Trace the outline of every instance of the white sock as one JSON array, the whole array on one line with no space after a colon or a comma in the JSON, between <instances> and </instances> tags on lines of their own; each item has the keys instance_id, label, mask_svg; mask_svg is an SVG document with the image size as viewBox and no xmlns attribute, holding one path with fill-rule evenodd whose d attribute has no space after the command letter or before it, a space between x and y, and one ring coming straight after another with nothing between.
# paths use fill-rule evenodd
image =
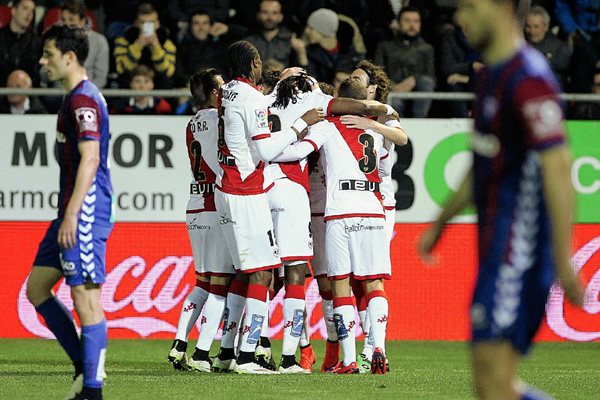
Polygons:
<instances>
[{"instance_id":1,"label":"white sock","mask_svg":"<svg viewBox=\"0 0 600 400\"><path fill-rule=\"evenodd\" d=\"M250 352L254 353L255 349L260 337L264 320L268 311L266 300L268 295L268 287L256 284L249 284L246 301L246 314L243 328L243 332L241 337L240 352Z\"/></svg>"},{"instance_id":2,"label":"white sock","mask_svg":"<svg viewBox=\"0 0 600 400\"><path fill-rule=\"evenodd\" d=\"M283 342L282 355L295 355L303 329L304 321L305 299L304 286L300 285L286 285L286 291L284 299L284 308L283 312L284 320Z\"/></svg>"},{"instance_id":3,"label":"white sock","mask_svg":"<svg viewBox=\"0 0 600 400\"><path fill-rule=\"evenodd\" d=\"M226 297L222 296L227 292L227 287L223 285L217 285L221 287L215 291L214 287L215 285L211 285L211 293L209 293L205 306L202 321L202 328L195 348L202 350L209 351L221 323L226 303ZM212 293L216 291L220 293Z\"/></svg>"},{"instance_id":4,"label":"white sock","mask_svg":"<svg viewBox=\"0 0 600 400\"><path fill-rule=\"evenodd\" d=\"M175 339L187 342L189 334L199 316L208 296L208 292L204 289L196 285L189 294L183 304L179 320Z\"/></svg>"},{"instance_id":5,"label":"white sock","mask_svg":"<svg viewBox=\"0 0 600 400\"><path fill-rule=\"evenodd\" d=\"M299 343L302 348L303 348L310 345L310 336L309 327L308 314L306 309L306 305L305 303L304 314L304 320L302 332Z\"/></svg>"},{"instance_id":6,"label":"white sock","mask_svg":"<svg viewBox=\"0 0 600 400\"><path fill-rule=\"evenodd\" d=\"M369 361L372 357L373 347L373 341L370 336L371 324L369 314L369 308L363 311L359 311L359 315L361 320L361 325L363 332L364 336L363 349L362 353Z\"/></svg>"},{"instance_id":7,"label":"white sock","mask_svg":"<svg viewBox=\"0 0 600 400\"><path fill-rule=\"evenodd\" d=\"M266 317L264 318L261 332L261 336L264 337L270 338L269 314L270 298L269 294L268 296L267 294L266 304L267 310Z\"/></svg>"},{"instance_id":8,"label":"white sock","mask_svg":"<svg viewBox=\"0 0 600 400\"><path fill-rule=\"evenodd\" d=\"M328 300L322 299L322 310L323 316L327 331L327 339L332 342L338 340L337 332L335 326L333 318L333 300Z\"/></svg>"},{"instance_id":9,"label":"white sock","mask_svg":"<svg viewBox=\"0 0 600 400\"><path fill-rule=\"evenodd\" d=\"M230 291L227 296L226 301L226 305L223 317L224 322L223 333L221 340L221 347L226 348L234 348L235 339L238 332L238 329L241 324L242 315L245 307L246 298Z\"/></svg>"},{"instance_id":10,"label":"white sock","mask_svg":"<svg viewBox=\"0 0 600 400\"><path fill-rule=\"evenodd\" d=\"M338 335L340 345L343 351L343 365L347 366L351 363L356 361L356 325L354 309L351 297L340 298L334 299L334 312L333 317Z\"/></svg>"},{"instance_id":11,"label":"white sock","mask_svg":"<svg viewBox=\"0 0 600 400\"><path fill-rule=\"evenodd\" d=\"M368 307L371 324L371 334L373 343L373 347L380 347L385 354L385 343L388 315L388 301L383 291L376 291L382 294L375 294L375 296L370 295L370 300L368 304Z\"/></svg>"}]
</instances>

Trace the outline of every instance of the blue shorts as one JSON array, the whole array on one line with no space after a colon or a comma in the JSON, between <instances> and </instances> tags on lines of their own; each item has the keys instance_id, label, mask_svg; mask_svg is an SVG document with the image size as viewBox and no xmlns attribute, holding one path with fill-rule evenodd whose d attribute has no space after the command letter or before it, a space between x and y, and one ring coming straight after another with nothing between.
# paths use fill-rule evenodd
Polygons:
<instances>
[{"instance_id":1,"label":"blue shorts","mask_svg":"<svg viewBox=\"0 0 600 400\"><path fill-rule=\"evenodd\" d=\"M472 340L473 344L486 341L509 341L520 354L527 354L545 313L545 308L549 291L552 284L554 275L552 265L539 261L524 271L520 271L512 265L504 264L496 267L487 265L480 269L474 293L471 310Z\"/></svg>"},{"instance_id":2,"label":"blue shorts","mask_svg":"<svg viewBox=\"0 0 600 400\"><path fill-rule=\"evenodd\" d=\"M44 237L39 246L33 265L37 266L52 267L60 270L65 277L66 283L71 286L82 285L89 281L96 284L103 284L106 279L105 257L106 251L106 242L112 229L112 225L103 226L91 225L79 220L78 225L77 245L70 249L61 249L58 244L58 232L62 219L55 219L51 223Z\"/></svg>"}]
</instances>

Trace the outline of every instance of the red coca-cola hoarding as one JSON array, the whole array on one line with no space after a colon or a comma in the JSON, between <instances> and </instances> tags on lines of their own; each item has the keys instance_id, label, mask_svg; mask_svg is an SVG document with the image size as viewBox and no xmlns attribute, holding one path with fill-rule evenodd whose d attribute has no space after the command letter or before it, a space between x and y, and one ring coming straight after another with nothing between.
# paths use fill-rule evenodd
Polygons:
<instances>
[{"instance_id":1,"label":"red coca-cola hoarding","mask_svg":"<svg viewBox=\"0 0 600 400\"><path fill-rule=\"evenodd\" d=\"M107 283L103 286L102 301L107 316L110 338L173 338L182 303L195 282L193 263L185 226L181 223L118 223L109 239L107 257ZM393 279L385 284L390 302L389 339L410 340L465 340L469 338L468 309L476 270L475 226L471 224L457 224L449 226L437 252L439 259L438 266L428 267L421 262L415 252L416 243L426 224L397 224L392 247ZM0 299L4 315L0 322L0 337L52 337L25 296L25 283L38 245L49 223L39 222L0 222L2 263ZM553 287L548 304L547 319L538 336L539 340L559 341L564 340L587 341L600 340L600 224L580 224L574 227L574 251L573 262L586 286L587 303L583 310L576 309L566 302L559 287ZM317 338L326 337L316 282L310 281L307 285L307 304L312 335ZM277 337L282 333L282 292L272 302L271 334ZM57 295L71 311L73 307L68 286L61 282L56 289Z\"/></svg>"}]
</instances>

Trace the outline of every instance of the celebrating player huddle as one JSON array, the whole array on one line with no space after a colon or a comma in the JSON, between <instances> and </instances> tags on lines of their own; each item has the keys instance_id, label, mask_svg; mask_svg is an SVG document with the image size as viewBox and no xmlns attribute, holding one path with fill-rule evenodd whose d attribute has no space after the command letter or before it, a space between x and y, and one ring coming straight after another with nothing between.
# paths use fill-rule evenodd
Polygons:
<instances>
[{"instance_id":1,"label":"celebrating player huddle","mask_svg":"<svg viewBox=\"0 0 600 400\"><path fill-rule=\"evenodd\" d=\"M312 271L318 283L328 335L327 352L320 371L338 373L359 373L356 354L356 325L351 286L362 303L368 304L360 322L368 343L360 358L363 372L386 373L385 334L388 318L388 305L382 280L391 278L389 243L391 236L386 228L386 213L381 188L383 176L388 176L392 163L386 169L380 160L392 156L394 143L405 144L407 139L392 108L375 100L376 78L360 80L360 75L379 70L369 63L341 85L338 98L324 94L313 79L297 69L286 70L270 95L264 95L256 84L262 74L262 63L256 48L248 42L240 41L229 46L227 57L234 78L225 85L215 69L201 70L190 79L192 95L202 107L187 125L187 145L193 177L187 211L187 225L196 266L197 284L184 303L175 340L168 357L174 368L254 374L310 373L315 360L305 329L305 277L310 274L308 264L312 259ZM282 358L277 371L272 359L268 337L269 301L283 285L285 289L283 309L284 327ZM202 311L201 330L196 348L190 359L187 355L187 337ZM208 353L221 322L224 326L220 353L211 361ZM300 363L295 359L299 343L303 349ZM341 345L343 358L338 354Z\"/></svg>"}]
</instances>

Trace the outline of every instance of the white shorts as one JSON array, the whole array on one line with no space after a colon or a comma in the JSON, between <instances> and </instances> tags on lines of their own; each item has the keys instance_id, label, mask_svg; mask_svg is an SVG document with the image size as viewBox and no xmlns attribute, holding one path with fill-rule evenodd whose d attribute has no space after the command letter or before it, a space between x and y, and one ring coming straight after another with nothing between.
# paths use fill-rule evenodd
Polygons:
<instances>
[{"instance_id":1,"label":"white shorts","mask_svg":"<svg viewBox=\"0 0 600 400\"><path fill-rule=\"evenodd\" d=\"M395 225L395 208L391 208L393 209L385 209L385 219L386 217L385 226L385 230L388 237L388 242L391 242L393 236Z\"/></svg>"},{"instance_id":2,"label":"white shorts","mask_svg":"<svg viewBox=\"0 0 600 400\"><path fill-rule=\"evenodd\" d=\"M327 276L326 251L325 236L326 238L326 224L323 215L311 216L311 226L313 238L313 246L314 256L311 262L312 271L315 278L325 277Z\"/></svg>"},{"instance_id":3,"label":"white shorts","mask_svg":"<svg viewBox=\"0 0 600 400\"><path fill-rule=\"evenodd\" d=\"M377 279L391 279L390 247L385 228L385 220L382 218L360 217L347 218L328 220L326 226L326 245L327 271L329 279L344 279L352 274L356 280Z\"/></svg>"},{"instance_id":4,"label":"white shorts","mask_svg":"<svg viewBox=\"0 0 600 400\"><path fill-rule=\"evenodd\" d=\"M190 213L186 214L186 223L191 246L196 271L199 275L206 276L226 276L235 273L232 260L226 244L219 220L217 212L209 211L204 211L197 213Z\"/></svg>"},{"instance_id":5,"label":"white shorts","mask_svg":"<svg viewBox=\"0 0 600 400\"><path fill-rule=\"evenodd\" d=\"M218 212L219 223L222 228L227 246L236 269L246 273L250 273L262 270L268 270L276 268L281 265L266 193L254 195L236 195L222 192L217 188L215 192L215 202Z\"/></svg>"},{"instance_id":6,"label":"white shorts","mask_svg":"<svg viewBox=\"0 0 600 400\"><path fill-rule=\"evenodd\" d=\"M274 186L267 194L280 257L284 263L291 261L307 261L313 258L313 241L310 226L310 211L308 195L305 189L299 184L286 178L275 180Z\"/></svg>"}]
</instances>

